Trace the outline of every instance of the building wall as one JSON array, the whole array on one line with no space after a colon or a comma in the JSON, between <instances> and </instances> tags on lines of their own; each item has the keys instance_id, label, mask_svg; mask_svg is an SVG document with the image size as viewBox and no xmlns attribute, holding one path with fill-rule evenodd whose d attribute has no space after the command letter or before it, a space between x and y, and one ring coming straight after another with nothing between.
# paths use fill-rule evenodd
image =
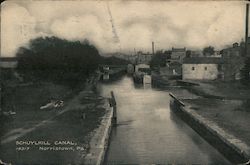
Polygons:
<instances>
[{"instance_id":1,"label":"building wall","mask_svg":"<svg viewBox=\"0 0 250 165\"><path fill-rule=\"evenodd\" d=\"M234 43L232 47L223 50L223 52L222 57L224 61L223 69L224 73L224 79L225 81L229 81L238 79L238 74L239 76L240 71L244 65L244 56L242 56L243 54L244 49L242 47L242 43L240 47L237 43Z\"/></svg>"},{"instance_id":2,"label":"building wall","mask_svg":"<svg viewBox=\"0 0 250 165\"><path fill-rule=\"evenodd\" d=\"M0 61L0 68L16 68L17 66L17 61Z\"/></svg>"},{"instance_id":3,"label":"building wall","mask_svg":"<svg viewBox=\"0 0 250 165\"><path fill-rule=\"evenodd\" d=\"M238 57L236 56L232 56L229 58L224 58L224 63L223 67L224 75L224 79L225 81L229 81L238 79L237 77L239 74L241 70L244 66L244 61L245 61L243 57L239 56Z\"/></svg>"},{"instance_id":4,"label":"building wall","mask_svg":"<svg viewBox=\"0 0 250 165\"><path fill-rule=\"evenodd\" d=\"M186 56L186 52L184 51L179 51L177 52L172 52L171 55L171 59L176 59L181 60Z\"/></svg>"},{"instance_id":5,"label":"building wall","mask_svg":"<svg viewBox=\"0 0 250 165\"><path fill-rule=\"evenodd\" d=\"M241 48L239 47L234 47L236 48L232 48L224 49L223 52L222 57L224 58L239 57L241 56Z\"/></svg>"},{"instance_id":6,"label":"building wall","mask_svg":"<svg viewBox=\"0 0 250 165\"><path fill-rule=\"evenodd\" d=\"M135 55L131 55L129 56L128 57L128 61L129 61L133 64L137 63L136 62L137 56Z\"/></svg>"},{"instance_id":7,"label":"building wall","mask_svg":"<svg viewBox=\"0 0 250 165\"><path fill-rule=\"evenodd\" d=\"M196 51L198 50L194 51L191 51L191 53L190 57L203 57L203 55L202 51Z\"/></svg>"},{"instance_id":8,"label":"building wall","mask_svg":"<svg viewBox=\"0 0 250 165\"><path fill-rule=\"evenodd\" d=\"M207 80L213 80L218 78L219 71L218 70L218 65L216 64L183 64L182 67L182 76L184 80L187 79ZM194 71L193 69L194 67Z\"/></svg>"},{"instance_id":9,"label":"building wall","mask_svg":"<svg viewBox=\"0 0 250 165\"><path fill-rule=\"evenodd\" d=\"M153 55L149 55L147 54L148 55L141 54L142 55L138 55L138 57L137 62L141 64L149 64L150 60L151 62L152 56Z\"/></svg>"}]
</instances>

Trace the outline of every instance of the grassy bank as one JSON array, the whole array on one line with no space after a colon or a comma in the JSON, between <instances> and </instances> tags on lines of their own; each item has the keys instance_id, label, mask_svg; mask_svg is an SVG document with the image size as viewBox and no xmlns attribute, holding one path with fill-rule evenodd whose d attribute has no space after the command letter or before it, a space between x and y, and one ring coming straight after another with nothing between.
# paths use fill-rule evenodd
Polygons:
<instances>
[{"instance_id":1,"label":"grassy bank","mask_svg":"<svg viewBox=\"0 0 250 165\"><path fill-rule=\"evenodd\" d=\"M3 111L13 111L17 113L10 118L8 122L5 123L5 131L19 127L23 127L35 124L40 121L44 120L55 113L55 111L48 111L44 110L44 111L40 110L41 106L49 102L51 98L64 100L73 95L73 90L65 86L56 85L52 83L41 83L37 84L33 84L28 86L18 87L20 86L12 87L7 86L3 89L5 93L2 99L2 107L1 105Z\"/></svg>"},{"instance_id":2,"label":"grassy bank","mask_svg":"<svg viewBox=\"0 0 250 165\"><path fill-rule=\"evenodd\" d=\"M14 164L69 164L80 163L87 151L89 139L92 131L97 128L100 122L100 118L104 115L105 109L103 108L104 98L100 97L92 91L90 85L86 85L84 89L79 88L74 90L68 87L51 83L40 83L27 86L10 88L6 88L4 100L2 107L5 112L11 110L17 112L9 120L5 122L4 129L0 131L2 132L0 150L0 159L6 162L10 162ZM43 151L39 150L39 146L31 145L17 146L15 141L48 141L51 143L50 147L59 147L54 143L57 141L71 141L76 145L63 145L60 147L73 147L73 150L67 151ZM59 100L64 100L64 106L61 108L46 109L40 110L40 106L45 105L51 98ZM29 149L24 151L15 150L18 148L16 147L29 147Z\"/></svg>"},{"instance_id":3,"label":"grassy bank","mask_svg":"<svg viewBox=\"0 0 250 165\"><path fill-rule=\"evenodd\" d=\"M195 83L200 84L197 86L190 86L185 88L191 92L204 97L213 99L222 99L241 100L245 100L250 99L250 86L247 86L243 85L238 81L227 82L219 81L192 81Z\"/></svg>"}]
</instances>

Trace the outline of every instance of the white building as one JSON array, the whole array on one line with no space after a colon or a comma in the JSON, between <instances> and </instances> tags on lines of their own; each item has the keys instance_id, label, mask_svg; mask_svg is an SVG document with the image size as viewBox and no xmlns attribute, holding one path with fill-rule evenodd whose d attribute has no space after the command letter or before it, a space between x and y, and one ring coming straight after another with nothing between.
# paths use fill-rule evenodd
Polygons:
<instances>
[{"instance_id":1,"label":"white building","mask_svg":"<svg viewBox=\"0 0 250 165\"><path fill-rule=\"evenodd\" d=\"M189 58L185 58L183 59L182 70L182 79L184 80L188 80L188 79L192 80L196 79L197 80L214 80L219 78L223 78L222 66L223 62L222 58L214 57L193 57Z\"/></svg>"}]
</instances>

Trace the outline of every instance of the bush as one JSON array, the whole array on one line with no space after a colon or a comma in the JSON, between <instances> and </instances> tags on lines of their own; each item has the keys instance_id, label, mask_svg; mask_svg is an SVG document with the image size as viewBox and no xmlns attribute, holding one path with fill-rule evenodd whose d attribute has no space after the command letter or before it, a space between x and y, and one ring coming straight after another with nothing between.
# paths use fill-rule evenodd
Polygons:
<instances>
[{"instance_id":1,"label":"bush","mask_svg":"<svg viewBox=\"0 0 250 165\"><path fill-rule=\"evenodd\" d=\"M157 51L156 53L152 58L150 62L150 66L151 68L156 67L162 67L166 66L166 59L169 59L171 56L171 52L169 51L164 51L166 52L161 51Z\"/></svg>"}]
</instances>

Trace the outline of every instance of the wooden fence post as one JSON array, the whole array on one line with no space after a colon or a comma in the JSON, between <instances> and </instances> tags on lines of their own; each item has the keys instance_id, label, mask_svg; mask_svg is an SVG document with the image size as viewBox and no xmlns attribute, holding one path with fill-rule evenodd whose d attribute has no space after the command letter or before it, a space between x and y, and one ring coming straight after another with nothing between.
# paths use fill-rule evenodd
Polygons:
<instances>
[{"instance_id":1,"label":"wooden fence post","mask_svg":"<svg viewBox=\"0 0 250 165\"><path fill-rule=\"evenodd\" d=\"M116 102L115 98L114 93L115 92L111 91L111 106L113 107L113 111L112 124L115 125L117 124L117 109Z\"/></svg>"}]
</instances>

